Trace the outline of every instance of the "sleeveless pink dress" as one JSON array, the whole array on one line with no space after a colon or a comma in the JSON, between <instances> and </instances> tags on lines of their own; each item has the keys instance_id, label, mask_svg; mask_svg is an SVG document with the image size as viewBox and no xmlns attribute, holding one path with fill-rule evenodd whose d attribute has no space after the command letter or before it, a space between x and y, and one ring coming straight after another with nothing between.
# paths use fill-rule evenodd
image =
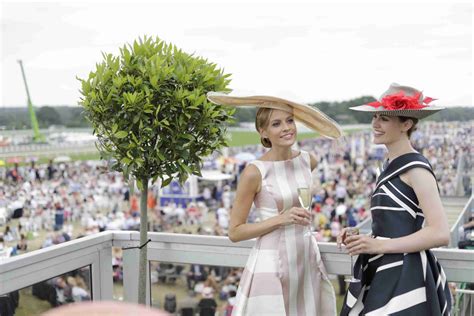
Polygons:
<instances>
[{"instance_id":1,"label":"sleeveless pink dress","mask_svg":"<svg viewBox=\"0 0 474 316\"><path fill-rule=\"evenodd\" d=\"M316 239L312 234L304 234L309 230L305 227L297 224L282 227L258 238L246 264L237 293L237 301L234 307L232 315L273 315L323 316L336 315L336 303L334 290L327 276L320 254ZM260 219L264 220L277 215L295 206L300 206L297 191L298 187L308 187L312 184L311 175L310 155L303 151L293 159L282 161L263 161L257 160L252 162L260 171L262 179L261 190L256 196L254 201Z\"/></svg>"}]
</instances>

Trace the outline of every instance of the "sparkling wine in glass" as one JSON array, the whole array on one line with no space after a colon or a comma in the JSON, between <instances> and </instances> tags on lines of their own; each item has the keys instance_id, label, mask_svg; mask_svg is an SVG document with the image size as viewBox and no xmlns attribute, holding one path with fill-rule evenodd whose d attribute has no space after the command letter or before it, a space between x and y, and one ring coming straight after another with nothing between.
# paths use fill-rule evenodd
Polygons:
<instances>
[{"instance_id":1,"label":"sparkling wine in glass","mask_svg":"<svg viewBox=\"0 0 474 316\"><path fill-rule=\"evenodd\" d=\"M311 212L310 210L311 204L311 192L309 187L300 187L298 188L297 189L298 197L301 207ZM305 233L305 236L310 236L311 234L311 224L310 224L307 229L309 230ZM310 222L312 222L312 218L310 218Z\"/></svg>"},{"instance_id":2,"label":"sparkling wine in glass","mask_svg":"<svg viewBox=\"0 0 474 316\"><path fill-rule=\"evenodd\" d=\"M346 282L350 282L354 283L356 282L360 282L360 280L354 277L354 275L353 268L354 270L353 261L353 256L350 256L351 260L351 277L345 279ZM348 227L346 231L346 238L350 236L358 235L359 233L359 229L355 227Z\"/></svg>"}]
</instances>

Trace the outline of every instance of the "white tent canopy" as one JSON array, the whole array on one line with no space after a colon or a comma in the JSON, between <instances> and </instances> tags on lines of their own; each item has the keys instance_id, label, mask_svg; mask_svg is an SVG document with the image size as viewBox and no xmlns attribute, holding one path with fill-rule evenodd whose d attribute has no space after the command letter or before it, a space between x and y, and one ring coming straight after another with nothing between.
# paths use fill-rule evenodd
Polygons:
<instances>
[{"instance_id":1,"label":"white tent canopy","mask_svg":"<svg viewBox=\"0 0 474 316\"><path fill-rule=\"evenodd\" d=\"M257 158L253 153L245 152L240 152L234 156L234 158L240 161L246 162L256 160Z\"/></svg>"},{"instance_id":2,"label":"white tent canopy","mask_svg":"<svg viewBox=\"0 0 474 316\"><path fill-rule=\"evenodd\" d=\"M198 177L201 179L207 181L215 181L232 180L234 177L234 175L229 174L225 174L223 173L218 170L202 170L201 173L202 173L202 177Z\"/></svg>"}]
</instances>

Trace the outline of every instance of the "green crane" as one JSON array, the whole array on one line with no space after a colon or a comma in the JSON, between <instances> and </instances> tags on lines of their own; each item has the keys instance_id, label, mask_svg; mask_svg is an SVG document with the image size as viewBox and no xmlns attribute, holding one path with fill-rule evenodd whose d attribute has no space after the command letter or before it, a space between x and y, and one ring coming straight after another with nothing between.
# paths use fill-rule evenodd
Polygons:
<instances>
[{"instance_id":1,"label":"green crane","mask_svg":"<svg viewBox=\"0 0 474 316\"><path fill-rule=\"evenodd\" d=\"M25 86L27 97L28 109L30 116L31 125L34 133L33 138L34 142L44 142L45 140L45 136L40 133L38 124L37 120L31 100L25 74L22 62L22 60L17 60L20 65L23 78Z\"/></svg>"}]
</instances>

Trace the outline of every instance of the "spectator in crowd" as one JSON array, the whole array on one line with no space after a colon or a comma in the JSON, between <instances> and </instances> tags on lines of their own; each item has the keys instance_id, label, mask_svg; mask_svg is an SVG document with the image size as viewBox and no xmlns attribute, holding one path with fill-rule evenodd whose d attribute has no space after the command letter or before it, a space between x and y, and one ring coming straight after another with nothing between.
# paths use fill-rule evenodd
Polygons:
<instances>
[{"instance_id":1,"label":"spectator in crowd","mask_svg":"<svg viewBox=\"0 0 474 316\"><path fill-rule=\"evenodd\" d=\"M72 290L71 286L67 283L64 277L59 277L55 280L54 284L54 287L56 291L57 302L59 306L67 303L73 302Z\"/></svg>"},{"instance_id":2,"label":"spectator in crowd","mask_svg":"<svg viewBox=\"0 0 474 316\"><path fill-rule=\"evenodd\" d=\"M86 291L86 287L84 281L79 277L73 278L75 277L70 276L68 277L67 278L67 283L70 288L71 286L71 290L72 298L75 302L86 301L90 300L90 296L88 292Z\"/></svg>"},{"instance_id":3,"label":"spectator in crowd","mask_svg":"<svg viewBox=\"0 0 474 316\"><path fill-rule=\"evenodd\" d=\"M188 289L190 290L194 289L195 284L198 282L202 282L206 280L207 278L207 274L205 271L204 267L201 265L195 264L190 265L190 270L187 274L187 281Z\"/></svg>"},{"instance_id":4,"label":"spectator in crowd","mask_svg":"<svg viewBox=\"0 0 474 316\"><path fill-rule=\"evenodd\" d=\"M474 216L471 216L468 222L464 224L463 225L460 229L460 239L458 243L458 248L463 249L473 249L474 247Z\"/></svg>"},{"instance_id":5,"label":"spectator in crowd","mask_svg":"<svg viewBox=\"0 0 474 316\"><path fill-rule=\"evenodd\" d=\"M21 234L21 238L16 247L18 251L21 251L26 252L28 246L26 238L24 234Z\"/></svg>"},{"instance_id":6,"label":"spectator in crowd","mask_svg":"<svg viewBox=\"0 0 474 316\"><path fill-rule=\"evenodd\" d=\"M216 211L216 217L218 225L225 231L228 229L229 221L229 214L228 209L226 209L223 205L223 203L221 203L221 205Z\"/></svg>"},{"instance_id":7,"label":"spectator in crowd","mask_svg":"<svg viewBox=\"0 0 474 316\"><path fill-rule=\"evenodd\" d=\"M212 288L210 287L204 287L202 291L202 299L198 302L199 314L201 316L215 316L217 305L217 303L214 298L214 292Z\"/></svg>"},{"instance_id":8,"label":"spectator in crowd","mask_svg":"<svg viewBox=\"0 0 474 316\"><path fill-rule=\"evenodd\" d=\"M225 306L224 315L227 316L231 316L232 314L233 309L236 302L236 294L237 296L236 290L232 290L230 291L229 292L229 296L227 300L227 304Z\"/></svg>"},{"instance_id":9,"label":"spectator in crowd","mask_svg":"<svg viewBox=\"0 0 474 316\"><path fill-rule=\"evenodd\" d=\"M178 312L179 310L181 316L195 316L195 312L197 309L199 301L198 301L196 297L196 293L192 290L190 290L185 298L180 300L178 303Z\"/></svg>"}]
</instances>

